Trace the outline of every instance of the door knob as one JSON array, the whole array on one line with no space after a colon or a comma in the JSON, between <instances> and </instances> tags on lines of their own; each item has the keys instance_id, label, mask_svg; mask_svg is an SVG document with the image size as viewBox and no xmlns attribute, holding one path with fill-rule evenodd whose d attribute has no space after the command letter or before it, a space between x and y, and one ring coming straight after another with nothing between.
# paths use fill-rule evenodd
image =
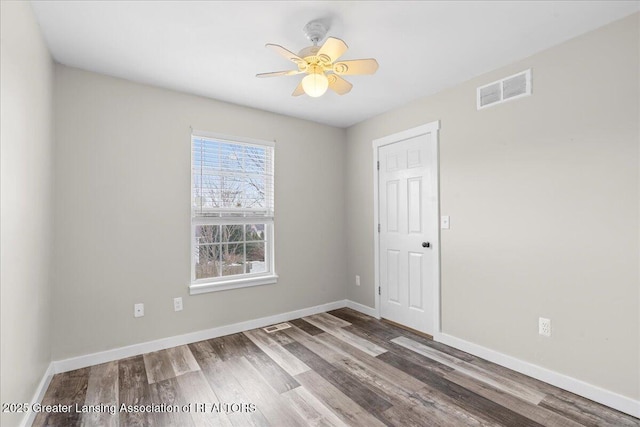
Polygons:
<instances>
[{"instance_id":1,"label":"door knob","mask_svg":"<svg viewBox=\"0 0 640 427\"><path fill-rule=\"evenodd\" d=\"M428 242L422 242L422 247L427 248L431 247L430 246L430 243Z\"/></svg>"}]
</instances>

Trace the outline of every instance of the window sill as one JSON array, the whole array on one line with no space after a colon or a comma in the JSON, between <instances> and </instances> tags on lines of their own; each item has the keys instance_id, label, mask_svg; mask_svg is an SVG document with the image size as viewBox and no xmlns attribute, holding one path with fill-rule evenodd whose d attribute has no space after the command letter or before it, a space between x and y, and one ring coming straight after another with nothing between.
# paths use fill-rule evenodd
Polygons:
<instances>
[{"instance_id":1,"label":"window sill","mask_svg":"<svg viewBox=\"0 0 640 427\"><path fill-rule=\"evenodd\" d=\"M265 285L277 283L278 275L265 276L230 280L215 282L201 283L193 283L189 285L190 295L195 295L205 293L229 290L248 287Z\"/></svg>"}]
</instances>

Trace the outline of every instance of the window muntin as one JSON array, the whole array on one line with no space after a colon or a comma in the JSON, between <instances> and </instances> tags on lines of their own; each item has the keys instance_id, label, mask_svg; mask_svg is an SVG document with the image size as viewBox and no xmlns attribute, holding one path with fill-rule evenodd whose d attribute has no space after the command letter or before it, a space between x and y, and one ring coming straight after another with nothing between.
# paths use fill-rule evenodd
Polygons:
<instances>
[{"instance_id":1,"label":"window muntin","mask_svg":"<svg viewBox=\"0 0 640 427\"><path fill-rule=\"evenodd\" d=\"M228 290L234 282L246 286L276 282L263 280L267 278L275 278L273 248L273 229L274 209L273 196L274 176L273 172L274 158L274 148L272 143L257 141L237 140L233 138L213 136L209 134L193 133L192 138L192 266L191 283L201 289L203 284L211 284L211 290L216 290L217 284Z\"/></svg>"},{"instance_id":2,"label":"window muntin","mask_svg":"<svg viewBox=\"0 0 640 427\"><path fill-rule=\"evenodd\" d=\"M253 275L267 272L266 264L267 260L265 249L268 242L265 231L269 224L211 224L195 226L195 246L194 250L195 280L217 278L225 276Z\"/></svg>"}]
</instances>

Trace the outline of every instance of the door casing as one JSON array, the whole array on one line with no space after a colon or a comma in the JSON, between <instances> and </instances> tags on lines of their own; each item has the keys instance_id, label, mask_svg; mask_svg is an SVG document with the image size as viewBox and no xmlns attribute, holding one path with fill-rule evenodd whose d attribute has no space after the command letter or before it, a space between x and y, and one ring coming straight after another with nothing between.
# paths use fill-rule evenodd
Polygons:
<instances>
[{"instance_id":1,"label":"door casing","mask_svg":"<svg viewBox=\"0 0 640 427\"><path fill-rule=\"evenodd\" d=\"M440 227L439 168L439 137L440 121L436 121L423 125L419 126L374 140L372 141L373 149L373 176L374 198L374 257L375 311L380 319L380 296L379 292L380 282L380 238L378 227L380 221L379 214L379 189L378 172L379 150L380 147L428 133L431 133L431 143L435 145L435 149L436 157L435 161L436 173L435 172L436 179L433 184L437 199L437 208L436 221L438 221L434 245L435 253L435 274L436 278L433 282L434 289L432 295L434 296L433 307L433 321L434 329L433 334L434 340L441 333L440 296L440 284L441 280L440 269Z\"/></svg>"}]
</instances>

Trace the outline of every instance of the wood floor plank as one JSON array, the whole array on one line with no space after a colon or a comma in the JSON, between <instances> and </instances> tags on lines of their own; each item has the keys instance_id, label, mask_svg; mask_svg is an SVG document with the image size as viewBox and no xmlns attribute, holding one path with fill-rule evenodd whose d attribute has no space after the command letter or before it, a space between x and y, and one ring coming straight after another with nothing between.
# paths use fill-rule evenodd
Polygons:
<instances>
[{"instance_id":1,"label":"wood floor plank","mask_svg":"<svg viewBox=\"0 0 640 427\"><path fill-rule=\"evenodd\" d=\"M119 415L118 411L119 395L118 397L119 381L118 362L116 361L93 366L90 368L86 395L81 420L81 426L96 426L115 427L119 425Z\"/></svg>"},{"instance_id":2,"label":"wood floor plank","mask_svg":"<svg viewBox=\"0 0 640 427\"><path fill-rule=\"evenodd\" d=\"M372 342L343 329L342 326L336 326L337 322L327 320L326 318L319 315L311 316L305 319L310 323L330 334L361 349L361 350L374 357L387 351L386 349ZM343 326L351 326L347 324Z\"/></svg>"},{"instance_id":3,"label":"wood floor plank","mask_svg":"<svg viewBox=\"0 0 640 427\"><path fill-rule=\"evenodd\" d=\"M120 360L118 364L118 371L119 400L120 404L139 406L151 404L150 393L143 356L141 355ZM120 426L140 427L152 425L152 417L150 413L146 412L135 412L123 411L119 413Z\"/></svg>"},{"instance_id":4,"label":"wood floor plank","mask_svg":"<svg viewBox=\"0 0 640 427\"><path fill-rule=\"evenodd\" d=\"M321 335L310 336L296 328L290 328L285 331L286 334L295 339L295 343L301 344L321 357L331 363L348 356L348 354L337 348L328 346L316 338ZM328 334L323 331L324 336ZM288 348L285 344L284 349Z\"/></svg>"},{"instance_id":5,"label":"wood floor plank","mask_svg":"<svg viewBox=\"0 0 640 427\"><path fill-rule=\"evenodd\" d=\"M161 381L175 377L175 373L167 350L161 350L155 352L147 353L143 355L144 362L147 375L147 379L149 384Z\"/></svg>"},{"instance_id":6,"label":"wood floor plank","mask_svg":"<svg viewBox=\"0 0 640 427\"><path fill-rule=\"evenodd\" d=\"M340 363L348 357L352 360L356 360L366 366L371 370L382 376L389 381L395 382L401 385L405 389L409 391L416 391L424 386L422 382L409 375L404 372L385 363L379 359L368 354L355 347L348 344L328 334L322 334L315 337L319 342L341 351L346 357L333 363Z\"/></svg>"},{"instance_id":7,"label":"wood floor plank","mask_svg":"<svg viewBox=\"0 0 640 427\"><path fill-rule=\"evenodd\" d=\"M298 375L295 377L304 387L314 395L328 408L349 426L358 427L381 427L385 425L355 402L349 397L316 372L312 370Z\"/></svg>"},{"instance_id":8,"label":"wood floor plank","mask_svg":"<svg viewBox=\"0 0 640 427\"><path fill-rule=\"evenodd\" d=\"M328 328L339 328L352 325L350 323L339 318L331 315L327 313L319 313L311 316L303 317L304 320L319 327L318 324L321 324Z\"/></svg>"},{"instance_id":9,"label":"wood floor plank","mask_svg":"<svg viewBox=\"0 0 640 427\"><path fill-rule=\"evenodd\" d=\"M377 357L415 377L423 382L427 387L425 390L441 393L457 401L459 406L471 414L480 417L484 417L504 425L511 426L541 426L539 424L479 395L472 392L446 379L432 371L423 369L421 366L402 358L390 352L377 356ZM413 394L415 398L422 399L427 404L433 400L428 396L423 396L424 392L420 390Z\"/></svg>"},{"instance_id":10,"label":"wood floor plank","mask_svg":"<svg viewBox=\"0 0 640 427\"><path fill-rule=\"evenodd\" d=\"M202 367L202 371L216 397L219 403L233 403L246 404L255 403L248 400L246 392L234 375L234 370L235 366L228 361L213 362L209 363ZM254 426L268 426L269 424L259 408L254 412L233 412L227 413L228 418L232 425L237 427Z\"/></svg>"},{"instance_id":11,"label":"wood floor plank","mask_svg":"<svg viewBox=\"0 0 640 427\"><path fill-rule=\"evenodd\" d=\"M175 375L178 376L190 372L196 371L200 369L200 367L195 359L188 346L183 345L167 349L167 355L169 358Z\"/></svg>"},{"instance_id":12,"label":"wood floor plank","mask_svg":"<svg viewBox=\"0 0 640 427\"><path fill-rule=\"evenodd\" d=\"M325 331L309 323L303 319L296 319L288 322L288 323L297 327L303 331L310 335L316 335Z\"/></svg>"},{"instance_id":13,"label":"wood floor plank","mask_svg":"<svg viewBox=\"0 0 640 427\"><path fill-rule=\"evenodd\" d=\"M402 405L395 405L384 412L384 415L390 425L406 427L422 427L426 425L433 427L449 427L453 426L460 427L497 427L501 424L485 420L480 420L471 416L463 411L459 411L454 415L463 415L459 417L454 416L451 412L441 405L434 403L433 406L425 405L424 402L419 401L414 398L412 406Z\"/></svg>"},{"instance_id":14,"label":"wood floor plank","mask_svg":"<svg viewBox=\"0 0 640 427\"><path fill-rule=\"evenodd\" d=\"M640 419L635 418L611 409L599 404L577 396L565 391L559 390L552 396L548 396L540 403L540 407L553 411L564 416L572 419L584 426L604 426L602 425L621 427L636 427L640 426Z\"/></svg>"},{"instance_id":15,"label":"wood floor plank","mask_svg":"<svg viewBox=\"0 0 640 427\"><path fill-rule=\"evenodd\" d=\"M335 316L351 322L352 326L344 328L353 333L355 329L377 337L385 341L390 341L395 337L404 336L431 347L444 353L449 354L459 359L467 361L472 361L476 359L473 355L453 348L441 343L436 342L431 339L425 337L414 333L406 329L401 328L384 321L379 321L349 308L343 308L342 311L332 312ZM368 318L370 321L354 320L362 317Z\"/></svg>"},{"instance_id":16,"label":"wood floor plank","mask_svg":"<svg viewBox=\"0 0 640 427\"><path fill-rule=\"evenodd\" d=\"M234 358L241 357L243 354L242 347L238 345L236 338L236 334L219 337L208 341L211 346L217 353L222 361L226 361Z\"/></svg>"},{"instance_id":17,"label":"wood floor plank","mask_svg":"<svg viewBox=\"0 0 640 427\"><path fill-rule=\"evenodd\" d=\"M280 345L277 341L273 339L266 333L260 330L252 330L252 331L243 332L249 339L275 362L291 375L293 376L308 371L310 368L298 359L294 357Z\"/></svg>"},{"instance_id":18,"label":"wood floor plank","mask_svg":"<svg viewBox=\"0 0 640 427\"><path fill-rule=\"evenodd\" d=\"M390 407L391 403L378 395L366 385L360 382L352 375L342 369L336 367L299 343L292 343L284 347L320 375L366 410L375 415L380 413Z\"/></svg>"},{"instance_id":19,"label":"wood floor plank","mask_svg":"<svg viewBox=\"0 0 640 427\"><path fill-rule=\"evenodd\" d=\"M264 332L265 331L261 329L259 330L263 332L268 336L282 346L290 343L294 340L281 331L277 331L269 333ZM290 324L290 326L294 326L292 325Z\"/></svg>"},{"instance_id":20,"label":"wood floor plank","mask_svg":"<svg viewBox=\"0 0 640 427\"><path fill-rule=\"evenodd\" d=\"M42 405L69 405L82 404L86 397L90 367L80 369L55 375L54 376L42 401ZM41 412L37 415L32 426L75 426L80 424L81 418L81 414L75 411L75 406L72 411L67 413Z\"/></svg>"},{"instance_id":21,"label":"wood floor plank","mask_svg":"<svg viewBox=\"0 0 640 427\"><path fill-rule=\"evenodd\" d=\"M188 344L190 350L196 361L200 367L204 366L209 363L214 363L222 360L217 352L214 350L209 341L205 340L194 343Z\"/></svg>"},{"instance_id":22,"label":"wood floor plank","mask_svg":"<svg viewBox=\"0 0 640 427\"><path fill-rule=\"evenodd\" d=\"M257 406L268 421L273 426L299 426L305 424L304 420L286 404L286 400L277 393L261 375L261 373L244 357L229 361L233 368L233 375L244 389L246 394L246 398Z\"/></svg>"},{"instance_id":23,"label":"wood floor plank","mask_svg":"<svg viewBox=\"0 0 640 427\"><path fill-rule=\"evenodd\" d=\"M186 373L177 377L176 378L179 387L184 401L192 404L190 415L195 426L212 427L217 427L219 426L228 427L232 426L231 422L225 412L212 410L215 403L219 403L218 398L212 390L202 371L199 370Z\"/></svg>"},{"instance_id":24,"label":"wood floor plank","mask_svg":"<svg viewBox=\"0 0 640 427\"><path fill-rule=\"evenodd\" d=\"M237 334L236 339L237 345L242 347L243 356L253 365L278 393L282 393L295 388L300 384L287 371L252 342L249 338L242 334Z\"/></svg>"},{"instance_id":25,"label":"wood floor plank","mask_svg":"<svg viewBox=\"0 0 640 427\"><path fill-rule=\"evenodd\" d=\"M405 337L393 338L392 342L400 345L450 367L468 376L485 383L495 388L511 394L521 399L536 405L547 395L507 379L498 377L492 373L446 354L437 351L427 346Z\"/></svg>"},{"instance_id":26,"label":"wood floor plank","mask_svg":"<svg viewBox=\"0 0 640 427\"><path fill-rule=\"evenodd\" d=\"M307 390L303 385L297 388L284 393L282 395L296 412L305 420L306 425L313 427L346 427L348 426L315 396Z\"/></svg>"},{"instance_id":27,"label":"wood floor plank","mask_svg":"<svg viewBox=\"0 0 640 427\"><path fill-rule=\"evenodd\" d=\"M414 425L418 426L423 425L425 419L429 419L430 425L448 426L453 425L467 426L490 425L496 424L489 420L467 413L458 406L456 401L443 394L434 397L429 406L425 407L414 395L417 391L425 389L425 384L408 376L403 372L391 367L381 370L366 364L363 357L352 357L338 361L333 365L340 366L385 399L392 403L392 407L384 411L379 418L388 424L405 426ZM365 354L364 356L384 364L379 360ZM333 336L328 338L338 341ZM354 349L357 355L358 349ZM324 334L317 337L327 336Z\"/></svg>"},{"instance_id":28,"label":"wood floor plank","mask_svg":"<svg viewBox=\"0 0 640 427\"><path fill-rule=\"evenodd\" d=\"M343 329L369 340L402 358L408 360L420 365L427 369L443 374L454 369L415 352L390 341L386 341L378 336L367 331L350 326ZM389 339L397 338L396 335Z\"/></svg>"},{"instance_id":29,"label":"wood floor plank","mask_svg":"<svg viewBox=\"0 0 640 427\"><path fill-rule=\"evenodd\" d=\"M561 427L578 427L581 425L564 416L548 410L544 410L539 406L518 398L501 390L496 389L485 383L480 382L457 371L453 371L445 375L445 378L473 392L513 411L540 424Z\"/></svg>"},{"instance_id":30,"label":"wood floor plank","mask_svg":"<svg viewBox=\"0 0 640 427\"><path fill-rule=\"evenodd\" d=\"M335 317L337 317L349 323L353 324L360 323L365 323L365 324L377 321L373 317L369 316L352 309L348 308L341 308L334 310L328 311L327 313Z\"/></svg>"},{"instance_id":31,"label":"wood floor plank","mask_svg":"<svg viewBox=\"0 0 640 427\"><path fill-rule=\"evenodd\" d=\"M153 421L151 425L166 426L182 426L186 427L193 426L195 427L189 412L182 412L181 407L187 403L182 394L176 378L170 378L156 382L149 384L151 405L165 405L160 410L152 412Z\"/></svg>"},{"instance_id":32,"label":"wood floor plank","mask_svg":"<svg viewBox=\"0 0 640 427\"><path fill-rule=\"evenodd\" d=\"M424 421L424 416L429 412L422 409L421 405L416 406L412 393L400 385L381 376L364 365L353 359L345 359L334 364L348 372L364 384L368 385L370 389L379 396L390 402L391 406L380 413L374 413L376 417L388 425L421 425ZM438 407L438 411L447 422L451 423L455 418L448 412L442 411L442 407Z\"/></svg>"}]
</instances>

